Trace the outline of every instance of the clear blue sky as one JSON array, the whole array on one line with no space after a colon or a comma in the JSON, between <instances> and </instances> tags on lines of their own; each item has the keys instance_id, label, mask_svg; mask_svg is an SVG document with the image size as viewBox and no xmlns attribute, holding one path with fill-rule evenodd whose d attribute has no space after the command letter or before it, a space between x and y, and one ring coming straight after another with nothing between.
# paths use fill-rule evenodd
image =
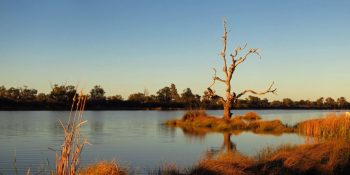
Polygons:
<instances>
[{"instance_id":1,"label":"clear blue sky","mask_svg":"<svg viewBox=\"0 0 350 175\"><path fill-rule=\"evenodd\" d=\"M96 1L82 0L78 1L22 0L0 0L0 85L19 87L25 85L43 92L50 92L50 82L61 84L79 84L82 89L89 90L96 84L101 85L109 95L121 94L125 99L130 93L141 92L146 88L153 94L159 89L172 83L176 84L179 92L188 87L200 95L211 82L212 67L222 70L222 60L218 55L222 47L221 38L223 28L222 19L226 17L229 30L228 50L233 50L238 44L247 42L249 47L261 48L262 59L253 56L238 68L232 82L233 87L237 92L246 89L264 90L273 80L278 90L278 96L268 95L268 99L281 99L287 97L295 99L315 99L321 96L330 96L334 98L343 96L350 100L350 1L324 1L314 0L282 1L276 0L265 1L257 0L239 1L183 0L115 1ZM215 88L219 91L224 88L218 83Z\"/></svg>"}]
</instances>

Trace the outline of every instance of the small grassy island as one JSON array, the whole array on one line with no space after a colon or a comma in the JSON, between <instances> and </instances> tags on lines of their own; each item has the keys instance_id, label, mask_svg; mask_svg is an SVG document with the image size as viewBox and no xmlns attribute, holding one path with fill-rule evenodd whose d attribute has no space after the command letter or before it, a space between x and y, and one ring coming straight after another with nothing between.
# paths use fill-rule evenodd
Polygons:
<instances>
[{"instance_id":1,"label":"small grassy island","mask_svg":"<svg viewBox=\"0 0 350 175\"><path fill-rule=\"evenodd\" d=\"M245 131L251 131L255 133L265 133L278 134L294 132L296 127L290 127L287 125L283 124L280 120L262 121L260 116L254 112L249 112L242 116L238 115L233 117L230 119L225 119L212 116L208 116L204 111L189 111L180 119L169 120L165 124L169 126L176 127L180 127L186 130L198 131L198 132L202 131L215 132L231 132L235 133Z\"/></svg>"}]
</instances>

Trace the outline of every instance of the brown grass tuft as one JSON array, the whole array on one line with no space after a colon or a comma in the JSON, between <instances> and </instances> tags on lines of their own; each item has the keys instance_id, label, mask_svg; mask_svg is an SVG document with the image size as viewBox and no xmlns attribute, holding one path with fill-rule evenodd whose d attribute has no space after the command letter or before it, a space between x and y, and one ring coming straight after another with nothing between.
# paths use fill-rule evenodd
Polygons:
<instances>
[{"instance_id":1,"label":"brown grass tuft","mask_svg":"<svg viewBox=\"0 0 350 175\"><path fill-rule=\"evenodd\" d=\"M271 154L266 156L255 168L266 174L272 173L279 174L284 174L288 172L291 174L346 174L350 173L350 147L349 142L342 140L337 140L335 141L329 141L322 143L308 145L292 146L281 148L271 152Z\"/></svg>"},{"instance_id":2,"label":"brown grass tuft","mask_svg":"<svg viewBox=\"0 0 350 175\"><path fill-rule=\"evenodd\" d=\"M97 163L96 164L90 165L84 168L78 172L78 175L125 175L127 174L126 170L122 169L116 162L112 161L113 162L102 161Z\"/></svg>"},{"instance_id":3,"label":"brown grass tuft","mask_svg":"<svg viewBox=\"0 0 350 175\"><path fill-rule=\"evenodd\" d=\"M248 122L259 120L261 119L260 115L255 112L249 112L243 115L244 116L239 116L240 118L247 121Z\"/></svg>"},{"instance_id":4,"label":"brown grass tuft","mask_svg":"<svg viewBox=\"0 0 350 175\"><path fill-rule=\"evenodd\" d=\"M204 159L199 162L198 166L193 169L190 174L213 174L228 175L232 174L239 175L244 175L248 173L244 172L244 170L254 164L254 160L248 157L242 155L237 152L227 152L229 153L224 153L220 154L214 159Z\"/></svg>"},{"instance_id":5,"label":"brown grass tuft","mask_svg":"<svg viewBox=\"0 0 350 175\"><path fill-rule=\"evenodd\" d=\"M254 132L259 133L268 133L277 134L281 134L285 132L291 132L294 130L290 128L289 128L285 125L279 120L272 120L270 121L254 121L250 123L249 122L248 128Z\"/></svg>"},{"instance_id":6,"label":"brown grass tuft","mask_svg":"<svg viewBox=\"0 0 350 175\"><path fill-rule=\"evenodd\" d=\"M188 120L192 121L199 117L203 117L207 116L206 112L203 110L191 110L187 111L183 116L182 119L184 121L188 121Z\"/></svg>"}]
</instances>

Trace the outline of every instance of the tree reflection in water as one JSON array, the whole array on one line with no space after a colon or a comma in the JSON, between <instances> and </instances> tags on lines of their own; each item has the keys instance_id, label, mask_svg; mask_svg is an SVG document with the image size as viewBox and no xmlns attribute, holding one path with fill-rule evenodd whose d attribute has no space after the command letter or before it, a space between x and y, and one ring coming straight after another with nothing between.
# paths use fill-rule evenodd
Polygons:
<instances>
[{"instance_id":1,"label":"tree reflection in water","mask_svg":"<svg viewBox=\"0 0 350 175\"><path fill-rule=\"evenodd\" d=\"M206 151L206 157L209 158L210 158L216 155L223 154L228 154L233 153L237 151L236 143L235 143L231 140L231 136L234 135L238 135L242 133L240 132L233 132L235 133L230 132L221 133L223 134L223 141L221 147L212 147ZM204 139L206 135L207 134L211 132L212 131L208 131L205 129L189 127L182 127L181 129L185 136L189 138Z\"/></svg>"}]
</instances>

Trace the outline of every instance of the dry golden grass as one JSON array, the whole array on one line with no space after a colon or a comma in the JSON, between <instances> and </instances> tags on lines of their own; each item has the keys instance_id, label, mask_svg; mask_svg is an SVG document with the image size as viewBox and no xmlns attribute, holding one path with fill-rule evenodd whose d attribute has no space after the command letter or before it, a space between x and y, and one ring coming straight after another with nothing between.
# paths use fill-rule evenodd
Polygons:
<instances>
[{"instance_id":1,"label":"dry golden grass","mask_svg":"<svg viewBox=\"0 0 350 175\"><path fill-rule=\"evenodd\" d=\"M248 122L259 120L262 118L255 112L249 112L245 114L242 116L238 116L240 115L233 117L236 118L237 118L237 117L244 120Z\"/></svg>"},{"instance_id":2,"label":"dry golden grass","mask_svg":"<svg viewBox=\"0 0 350 175\"><path fill-rule=\"evenodd\" d=\"M200 161L189 173L193 175L198 174L227 175L237 174L242 175L259 174L263 175L278 174L288 174L292 175L307 174L331 174L350 174L350 145L349 141L341 140L332 140L327 142L312 144L306 144L297 146L289 145L283 145L277 148L265 148L254 158L242 155L235 151L229 152L219 153L219 155L213 158L206 158Z\"/></svg>"},{"instance_id":3,"label":"dry golden grass","mask_svg":"<svg viewBox=\"0 0 350 175\"><path fill-rule=\"evenodd\" d=\"M234 151L230 152L221 153L215 158L210 158L201 160L197 166L189 173L194 175L197 174L212 174L217 175L215 174L226 175L243 175L247 174L244 170L249 167L253 165L255 162L254 160L246 156L244 156L238 153Z\"/></svg>"},{"instance_id":4,"label":"dry golden grass","mask_svg":"<svg viewBox=\"0 0 350 175\"><path fill-rule=\"evenodd\" d=\"M200 117L207 116L206 112L203 110L190 110L188 111L183 115L182 120L186 121L187 120L192 120L192 122L195 118Z\"/></svg>"},{"instance_id":5,"label":"dry golden grass","mask_svg":"<svg viewBox=\"0 0 350 175\"><path fill-rule=\"evenodd\" d=\"M308 136L309 136L328 139L329 138L345 138L349 139L350 137L350 116L345 114L346 113L342 113L338 115L334 114L330 114L326 117L321 119L316 119L304 121L297 124L297 131L301 134Z\"/></svg>"},{"instance_id":6,"label":"dry golden grass","mask_svg":"<svg viewBox=\"0 0 350 175\"><path fill-rule=\"evenodd\" d=\"M296 145L284 144L285 145L281 145L276 148L268 146L265 148L261 149L255 157L255 158L258 162L262 162L267 161L273 157L273 156L279 152L283 152L285 151L287 152L291 150L296 148L297 147Z\"/></svg>"},{"instance_id":7,"label":"dry golden grass","mask_svg":"<svg viewBox=\"0 0 350 175\"><path fill-rule=\"evenodd\" d=\"M284 133L293 132L293 128L291 128L285 125L279 120L272 120L270 121L254 121L248 124L247 128L252 131L256 133L267 133L272 134L279 135Z\"/></svg>"},{"instance_id":8,"label":"dry golden grass","mask_svg":"<svg viewBox=\"0 0 350 175\"><path fill-rule=\"evenodd\" d=\"M56 157L55 174L58 175L72 175L76 174L80 159L80 155L82 150L84 146L87 142L87 139L81 137L80 128L85 122L82 118L86 101L88 97L81 92L79 96L75 95L73 99L73 104L72 104L67 124L63 124L61 120L60 122L64 131L64 141L61 147L60 153L56 153Z\"/></svg>"},{"instance_id":9,"label":"dry golden grass","mask_svg":"<svg viewBox=\"0 0 350 175\"><path fill-rule=\"evenodd\" d=\"M301 145L297 146L283 147L271 152L271 154L262 159L261 163L257 164L256 168L262 172L273 172L279 174L283 174L287 172L291 174L350 174L350 145L348 141L340 140L333 141L335 140L322 143Z\"/></svg>"},{"instance_id":10,"label":"dry golden grass","mask_svg":"<svg viewBox=\"0 0 350 175\"><path fill-rule=\"evenodd\" d=\"M77 175L126 175L127 173L127 171L119 166L116 162L112 161L113 162L102 161L95 164L85 167L77 173L79 174Z\"/></svg>"}]
</instances>

